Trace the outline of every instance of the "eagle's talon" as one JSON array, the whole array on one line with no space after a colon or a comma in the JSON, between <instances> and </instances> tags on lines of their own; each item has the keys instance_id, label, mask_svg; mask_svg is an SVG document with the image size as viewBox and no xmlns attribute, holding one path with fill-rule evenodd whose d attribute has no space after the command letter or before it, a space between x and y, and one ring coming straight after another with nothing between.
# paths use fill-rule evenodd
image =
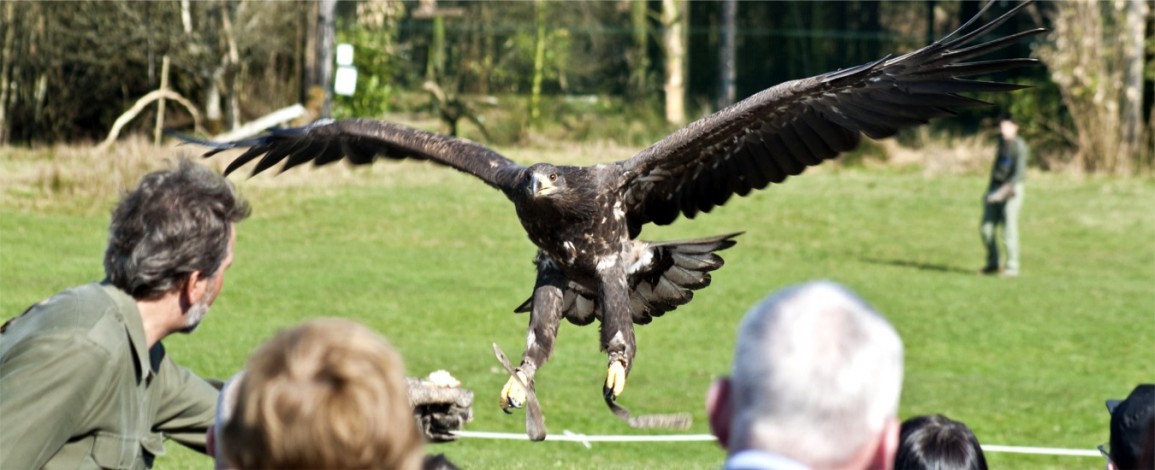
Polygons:
<instances>
[{"instance_id":1,"label":"eagle's talon","mask_svg":"<svg viewBox=\"0 0 1155 470\"><path fill-rule=\"evenodd\" d=\"M527 398L527 393L522 383L528 383L528 379L521 370L516 370L517 377L511 376L501 391L500 400L500 404L503 411L507 414L512 414L511 409L516 408L521 408L525 405Z\"/></svg>"},{"instance_id":2,"label":"eagle's talon","mask_svg":"<svg viewBox=\"0 0 1155 470\"><path fill-rule=\"evenodd\" d=\"M606 399L613 401L622 393L626 382L626 366L621 359L612 361L607 371L607 376L605 384L603 388L603 393Z\"/></svg>"}]
</instances>

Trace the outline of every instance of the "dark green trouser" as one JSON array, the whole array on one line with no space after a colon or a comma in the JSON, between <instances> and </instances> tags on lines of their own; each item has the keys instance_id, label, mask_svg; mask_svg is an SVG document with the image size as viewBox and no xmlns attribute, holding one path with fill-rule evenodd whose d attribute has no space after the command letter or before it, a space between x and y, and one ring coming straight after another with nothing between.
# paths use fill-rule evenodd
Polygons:
<instances>
[{"instance_id":1,"label":"dark green trouser","mask_svg":"<svg viewBox=\"0 0 1155 470\"><path fill-rule=\"evenodd\" d=\"M1016 183L1014 187L1015 195L1003 203L985 203L980 229L980 233L987 252L986 268L997 268L1000 264L998 245L995 235L996 225L1003 224L1003 236L1007 251L1006 270L1016 272L1020 269L1019 260L1019 239L1018 220L1025 194L1024 183Z\"/></svg>"}]
</instances>

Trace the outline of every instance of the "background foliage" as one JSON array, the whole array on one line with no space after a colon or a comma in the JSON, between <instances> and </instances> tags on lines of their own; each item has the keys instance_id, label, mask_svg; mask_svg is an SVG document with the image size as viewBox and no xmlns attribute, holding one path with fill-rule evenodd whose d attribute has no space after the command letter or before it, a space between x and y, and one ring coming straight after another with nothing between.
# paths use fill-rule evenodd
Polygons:
<instances>
[{"instance_id":1,"label":"background foliage","mask_svg":"<svg viewBox=\"0 0 1155 470\"><path fill-rule=\"evenodd\" d=\"M220 108L209 129L224 129L296 102L311 103L309 71L316 67L317 2L265 2L241 0L185 1L165 2L101 1L7 2L0 7L3 46L0 57L0 143L28 144L101 140L115 118L141 96L159 86L160 60L167 55L172 59L171 88L208 109ZM609 126L568 127L570 105L549 106L539 123L531 123L524 116L535 75L537 8L543 8L544 52L540 80L544 102L598 101L601 115L628 114L650 133L660 135L670 128L661 121L663 53L659 40L658 2L602 1L536 2L502 1L479 2L442 0L432 3L438 11L454 12L440 17L418 14L424 3L406 0L362 0L337 3L338 40L354 44L360 77L357 96L336 98L334 116L376 117L388 112L433 112L437 109L421 86L430 79L464 102L488 125L498 129L497 142L516 142L542 131L574 138L614 138L618 130ZM721 16L722 2L690 1L686 14L688 54L687 100L695 117L712 111L718 88L720 36L725 27L736 30L737 97L743 97L775 84L912 50L951 31L979 10L979 0L879 1L849 0L833 2L739 2L737 22L728 26ZM1139 100L1147 140L1134 151L1135 166L1084 164L1102 156L1080 139L1085 134L1071 115L1111 111L1093 100L1088 111L1063 100L1065 83L1051 78L1075 76L1088 83L1102 83L1113 76L1076 59L993 78L1030 84L1035 87L1006 97L992 97L1001 108L1016 111L1044 169L1075 163L1092 171L1142 171L1150 161L1150 120L1155 84L1149 67L1144 71ZM1094 35L1082 35L1059 22L1075 2L1037 2L997 31L1002 34L1043 25L1055 31L1052 35L1017 44L995 57L1041 55L1075 37L1084 45L1057 49L1115 51L1123 16L1102 15ZM957 119L935 121L933 127L942 134L969 134L989 126L998 109L964 111ZM1148 38L1141 59L1150 62L1155 54L1151 8L1147 10L1138 30ZM166 121L172 127L188 126L190 117L170 107ZM1105 12L1118 11L1135 0L1099 2ZM145 131L153 119L144 115L133 123L137 131ZM987 18L1012 6L1000 1Z\"/></svg>"}]
</instances>

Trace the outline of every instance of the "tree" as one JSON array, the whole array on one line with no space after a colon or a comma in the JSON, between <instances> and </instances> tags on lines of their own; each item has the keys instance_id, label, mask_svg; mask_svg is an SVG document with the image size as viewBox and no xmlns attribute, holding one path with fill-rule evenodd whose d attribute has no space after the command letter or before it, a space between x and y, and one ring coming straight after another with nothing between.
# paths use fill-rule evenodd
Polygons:
<instances>
[{"instance_id":1,"label":"tree","mask_svg":"<svg viewBox=\"0 0 1155 470\"><path fill-rule=\"evenodd\" d=\"M1146 0L1126 0L1123 9L1122 41L1123 99L1121 114L1122 134L1125 148L1138 153L1143 142L1143 117L1142 104L1143 100L1145 20L1149 6Z\"/></svg>"},{"instance_id":2,"label":"tree","mask_svg":"<svg viewBox=\"0 0 1155 470\"><path fill-rule=\"evenodd\" d=\"M722 39L719 49L719 89L716 101L716 108L720 109L736 101L736 59L737 0L723 0L722 7L721 35Z\"/></svg>"},{"instance_id":3,"label":"tree","mask_svg":"<svg viewBox=\"0 0 1155 470\"><path fill-rule=\"evenodd\" d=\"M545 64L546 34L546 4L544 0L536 0L534 4L535 6L535 22L536 30L534 46L534 62L531 91L530 112L530 119L532 123L537 123L540 117L540 105L541 89Z\"/></svg>"},{"instance_id":4,"label":"tree","mask_svg":"<svg viewBox=\"0 0 1155 470\"><path fill-rule=\"evenodd\" d=\"M318 7L318 17L316 51L317 62L313 71L311 82L324 92L319 118L329 118L332 113L332 83L335 47L336 28L335 23L336 6L337 0L320 0Z\"/></svg>"},{"instance_id":5,"label":"tree","mask_svg":"<svg viewBox=\"0 0 1155 470\"><path fill-rule=\"evenodd\" d=\"M651 92L649 47L650 29L649 25L650 21L648 2L644 0L627 0L629 4L630 16L630 23L633 45L627 52L627 60L630 72L628 79L627 93L631 98L638 99L643 98Z\"/></svg>"},{"instance_id":6,"label":"tree","mask_svg":"<svg viewBox=\"0 0 1155 470\"><path fill-rule=\"evenodd\" d=\"M1143 0L1117 0L1113 2L1057 2L1052 16L1054 29L1050 42L1037 48L1038 55L1047 64L1067 106L1076 128L1078 152L1076 156L1084 170L1092 172L1128 173L1137 171L1151 149L1144 145L1143 126L1141 121L1142 97L1141 89L1144 35L1142 25L1146 12Z\"/></svg>"},{"instance_id":7,"label":"tree","mask_svg":"<svg viewBox=\"0 0 1155 470\"><path fill-rule=\"evenodd\" d=\"M77 1L62 9L45 2L4 2L0 7L0 136L4 142L58 142L101 139L119 116L136 101L159 87L161 58L169 55L172 65L171 90L184 96L195 97L207 110L215 109L227 128L243 114L260 115L286 104L275 100L296 95L295 86L300 82L293 70L300 57L295 51L295 34L299 29L303 2L278 3L217 0L196 2ZM144 130L150 128L146 115L126 130ZM166 122L179 122L190 117L180 112Z\"/></svg>"},{"instance_id":8,"label":"tree","mask_svg":"<svg viewBox=\"0 0 1155 470\"><path fill-rule=\"evenodd\" d=\"M682 124L686 121L685 98L685 79L686 39L688 19L686 4L686 0L662 0L661 22L663 29L663 37L662 42L665 55L665 114L667 122L674 124Z\"/></svg>"}]
</instances>

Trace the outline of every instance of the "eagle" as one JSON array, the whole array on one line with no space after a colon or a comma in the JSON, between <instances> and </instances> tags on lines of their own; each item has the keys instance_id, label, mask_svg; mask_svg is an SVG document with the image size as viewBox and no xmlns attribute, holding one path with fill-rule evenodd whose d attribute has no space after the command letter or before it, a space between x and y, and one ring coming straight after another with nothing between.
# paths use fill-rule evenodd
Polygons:
<instances>
[{"instance_id":1,"label":"eagle","mask_svg":"<svg viewBox=\"0 0 1155 470\"><path fill-rule=\"evenodd\" d=\"M773 86L690 124L624 160L587 166L568 166L542 162L524 166L481 144L373 119L323 120L301 128L276 129L252 138L220 143L188 139L211 148L204 157L235 148L247 149L227 165L226 175L257 159L252 176L284 162L281 172L310 161L319 166L342 160L358 165L371 164L379 158L423 160L471 174L508 197L530 241L536 246L536 278L530 298L514 310L529 313L526 349L499 396L503 411L521 407L534 396L535 374L550 359L561 319L581 326L600 321L600 346L609 359L601 393L611 410L624 388L637 352L634 325L646 323L692 300L695 291L711 284L711 272L724 265L718 252L734 245L739 232L682 241L653 242L637 238L646 224L667 225L682 216L692 218L724 204L734 195L744 196L858 147L862 135L875 139L890 137L901 129L927 123L930 118L952 115L957 108L991 104L959 93L1013 91L1026 86L972 78L1036 64L1030 58L975 59L1045 30L1039 27L983 42L978 41L1023 8L1025 2L984 25L977 21L995 2L989 2L980 13L945 38L910 53ZM527 416L527 434L534 440L545 439L545 428Z\"/></svg>"}]
</instances>

